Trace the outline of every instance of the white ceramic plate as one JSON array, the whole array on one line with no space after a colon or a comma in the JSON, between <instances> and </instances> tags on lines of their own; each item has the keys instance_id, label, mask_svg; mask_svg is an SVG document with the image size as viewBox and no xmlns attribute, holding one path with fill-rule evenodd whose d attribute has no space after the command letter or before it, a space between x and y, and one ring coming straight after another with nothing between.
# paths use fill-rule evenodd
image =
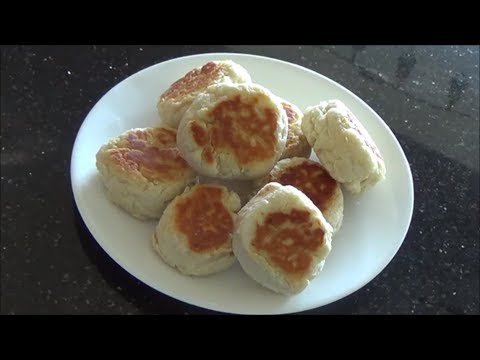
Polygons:
<instances>
[{"instance_id":1,"label":"white ceramic plate","mask_svg":"<svg viewBox=\"0 0 480 360\"><path fill-rule=\"evenodd\" d=\"M83 220L102 248L124 269L149 286L176 299L198 306L222 312L245 314L276 314L297 312L319 307L345 297L367 284L385 268L399 249L409 227L413 208L413 183L409 165L399 144L392 132L377 114L364 102L348 90L329 79L303 67L274 59L249 55L248 54L204 54L174 59L147 68L122 81L101 98L85 119L78 133L72 153L71 178L74 197ZM154 126L160 121L156 111L156 99L170 84L193 68L216 59L231 59L245 67L255 81L303 109L320 101L335 98L342 100L360 119L379 147L386 162L387 179L362 196L354 198L346 194L343 226L333 239L331 252L322 271L301 294L289 297L276 294L258 285L244 273L238 263L227 271L209 277L195 278L184 276L164 264L152 249L150 240L156 221L142 222L131 217L107 200L95 166L95 154L102 144L130 128Z\"/></svg>"}]
</instances>

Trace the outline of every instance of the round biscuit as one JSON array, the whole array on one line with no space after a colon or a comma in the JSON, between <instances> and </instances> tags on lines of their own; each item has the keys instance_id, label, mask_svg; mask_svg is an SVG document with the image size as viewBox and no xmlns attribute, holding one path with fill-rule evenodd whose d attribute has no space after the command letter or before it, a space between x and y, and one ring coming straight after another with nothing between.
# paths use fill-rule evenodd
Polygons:
<instances>
[{"instance_id":1,"label":"round biscuit","mask_svg":"<svg viewBox=\"0 0 480 360\"><path fill-rule=\"evenodd\" d=\"M228 191L225 187L207 184L201 184L194 186L175 198L168 206L156 227L152 239L154 248L164 262L186 275L203 276L219 272L228 268L236 261L232 248L232 235L235 217L235 213L240 209L240 200L236 194Z\"/></svg>"},{"instance_id":2,"label":"round biscuit","mask_svg":"<svg viewBox=\"0 0 480 360\"><path fill-rule=\"evenodd\" d=\"M275 292L287 295L296 294L304 290L323 267L327 257L331 250L331 243L332 229L319 210L306 195L297 189L289 185L285 186L273 182L264 186L239 212L235 224L233 239L233 251L244 271L253 279L263 286Z\"/></svg>"},{"instance_id":3,"label":"round biscuit","mask_svg":"<svg viewBox=\"0 0 480 360\"><path fill-rule=\"evenodd\" d=\"M251 81L250 76L245 68L238 64L230 60L212 61L207 63L200 67L193 69L172 84L159 98L157 104L157 109L163 123L176 129L185 112L192 103L198 93L202 91L211 85L222 82L241 83L247 83Z\"/></svg>"},{"instance_id":4,"label":"round biscuit","mask_svg":"<svg viewBox=\"0 0 480 360\"><path fill-rule=\"evenodd\" d=\"M268 173L273 167L285 149L288 129L288 122L286 113L277 97L268 90L257 84L233 84L223 83L211 86L201 93L197 97L183 117L178 129L177 146L188 163L201 175L225 179L245 180L258 178Z\"/></svg>"},{"instance_id":5,"label":"round biscuit","mask_svg":"<svg viewBox=\"0 0 480 360\"><path fill-rule=\"evenodd\" d=\"M133 216L139 219L159 219L167 204L177 195L183 192L187 185L195 181L197 175L181 156L179 151L176 147L176 130L164 127L157 128L132 129L111 140L100 148L96 155L96 165L106 190L107 197L114 203Z\"/></svg>"},{"instance_id":6,"label":"round biscuit","mask_svg":"<svg viewBox=\"0 0 480 360\"><path fill-rule=\"evenodd\" d=\"M333 178L344 185L347 190L354 194L365 192L379 182L385 179L386 173L385 163L378 148L365 128L349 109L340 100L331 100L322 102L315 106L308 107L304 113L302 125L302 130L317 156L322 164Z\"/></svg>"}]
</instances>

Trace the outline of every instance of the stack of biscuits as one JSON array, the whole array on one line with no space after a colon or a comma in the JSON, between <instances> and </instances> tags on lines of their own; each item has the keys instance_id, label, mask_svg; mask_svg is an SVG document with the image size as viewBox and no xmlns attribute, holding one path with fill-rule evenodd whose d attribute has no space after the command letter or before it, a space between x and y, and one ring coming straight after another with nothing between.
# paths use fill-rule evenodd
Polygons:
<instances>
[{"instance_id":1,"label":"stack of biscuits","mask_svg":"<svg viewBox=\"0 0 480 360\"><path fill-rule=\"evenodd\" d=\"M109 199L129 214L141 220L154 219L158 221L152 236L153 247L163 261L183 274L191 276L205 276L224 271L238 261L245 273L261 285L280 294L297 294L304 290L323 267L332 247L332 238L342 226L344 201L342 189L360 195L385 178L385 164L378 148L366 130L349 108L339 100L323 101L302 111L294 104L274 94L268 89L254 82L245 68L235 62L228 60L209 62L185 74L159 96L157 108L161 120L157 127L131 129L101 147L96 156L96 164ZM310 160L312 148L320 162Z\"/></svg>"}]
</instances>

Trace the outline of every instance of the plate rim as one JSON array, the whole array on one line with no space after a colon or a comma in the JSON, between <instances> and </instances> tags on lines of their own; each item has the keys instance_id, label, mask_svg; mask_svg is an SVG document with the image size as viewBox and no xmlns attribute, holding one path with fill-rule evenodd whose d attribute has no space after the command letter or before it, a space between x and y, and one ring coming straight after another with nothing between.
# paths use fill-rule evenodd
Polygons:
<instances>
[{"instance_id":1,"label":"plate rim","mask_svg":"<svg viewBox=\"0 0 480 360\"><path fill-rule=\"evenodd\" d=\"M352 295L378 277L389 265L404 243L412 222L415 199L414 192L415 188L410 164L401 145L392 130L370 105L353 92L339 83L318 72L298 64L268 56L235 52L211 52L209 53L200 53L171 58L167 60L155 63L140 70L123 79L117 83L101 96L83 119L81 125L77 131L70 156L70 183L76 207L82 219L93 238L106 254L121 268L143 284L169 297L174 301L179 301L205 310L228 314L262 314L269 315L298 313L320 308ZM230 56L234 57L255 58L263 60L276 62L285 65L298 68L335 86L339 87L342 91L347 93L371 112L383 129L387 131L392 139L396 150L399 154L406 170L407 180L405 184L409 194L409 207L405 212L408 219L401 234L402 239L391 254L385 258L379 267L380 271L374 276L358 283L342 294L328 298L320 305L308 306L298 310L275 311L269 312L243 311L228 311L216 306L207 307L186 299L183 295L179 296L163 289L161 290L145 281L141 275L137 273L135 269L125 264L124 257L111 251L110 247L98 240L98 236L88 214L80 204L78 190L75 182L74 169L78 168L76 156L79 150L79 141L85 131L87 120L95 111L105 97L126 81L139 76L157 66L194 58L211 58L216 56L223 57Z\"/></svg>"}]
</instances>

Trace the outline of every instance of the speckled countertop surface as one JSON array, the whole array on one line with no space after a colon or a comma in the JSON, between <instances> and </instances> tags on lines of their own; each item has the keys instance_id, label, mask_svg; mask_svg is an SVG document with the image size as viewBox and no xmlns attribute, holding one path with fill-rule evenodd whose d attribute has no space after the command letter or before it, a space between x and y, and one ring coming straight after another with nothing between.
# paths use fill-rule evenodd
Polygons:
<instances>
[{"instance_id":1,"label":"speckled countertop surface","mask_svg":"<svg viewBox=\"0 0 480 360\"><path fill-rule=\"evenodd\" d=\"M411 227L400 250L384 271L365 287L337 302L302 314L479 314L479 50L477 46L108 46L3 46L1 53L1 314L209 314L213 312L182 303L151 289L128 274L103 251L89 233L78 214L72 196L69 173L71 151L79 127L92 106L114 85L141 69L171 58L203 52L243 52L279 58L310 68L342 84L368 103L388 124L400 142L410 163L415 184L415 207Z\"/></svg>"}]
</instances>

